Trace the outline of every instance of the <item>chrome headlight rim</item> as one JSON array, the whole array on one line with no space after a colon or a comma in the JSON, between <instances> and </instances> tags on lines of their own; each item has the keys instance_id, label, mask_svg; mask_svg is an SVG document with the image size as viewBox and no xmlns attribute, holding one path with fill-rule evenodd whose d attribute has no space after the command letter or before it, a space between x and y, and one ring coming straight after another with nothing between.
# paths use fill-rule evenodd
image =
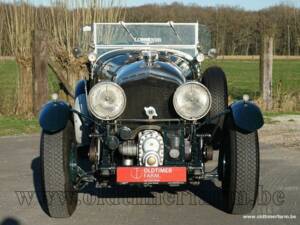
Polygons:
<instances>
[{"instance_id":1,"label":"chrome headlight rim","mask_svg":"<svg viewBox=\"0 0 300 225\"><path fill-rule=\"evenodd\" d=\"M125 110L127 102L127 101L126 95L122 87L116 83L109 81L101 81L96 84L91 88L87 97L88 103L88 108L92 115L98 119L105 121L109 121L114 120L121 116ZM92 94L96 91L99 90L100 86L104 86L102 85L112 85L118 89L122 95L123 99L123 105L120 111L113 116L106 117L100 116L98 112L96 111L92 105L91 98Z\"/></svg>"},{"instance_id":2,"label":"chrome headlight rim","mask_svg":"<svg viewBox=\"0 0 300 225\"><path fill-rule=\"evenodd\" d=\"M189 81L179 86L174 93L173 98L173 105L176 112L179 116L186 120L190 121L194 121L199 120L206 116L209 112L211 108L212 104L212 97L210 92L207 87L203 84L197 81ZM207 108L202 115L197 116L193 117L189 117L182 114L178 108L177 102L176 104L178 94L180 94L180 90L186 86L191 84L193 85L197 85L204 89L207 94L208 98L209 104Z\"/></svg>"}]
</instances>

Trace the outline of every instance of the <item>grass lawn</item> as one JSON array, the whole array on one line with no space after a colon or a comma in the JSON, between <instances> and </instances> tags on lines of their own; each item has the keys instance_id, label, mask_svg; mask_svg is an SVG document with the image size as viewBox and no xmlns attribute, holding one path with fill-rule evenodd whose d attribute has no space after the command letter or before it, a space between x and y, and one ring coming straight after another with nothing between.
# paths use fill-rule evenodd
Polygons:
<instances>
[{"instance_id":1,"label":"grass lawn","mask_svg":"<svg viewBox=\"0 0 300 225\"><path fill-rule=\"evenodd\" d=\"M18 70L17 63L13 60L7 60L1 61L0 59L0 136L7 135L38 132L39 128L36 120L26 120L13 118L13 110L15 103L15 95L17 86ZM259 96L259 60L207 60L204 64L204 69L208 67L208 66L217 65L223 68L227 76L229 88L229 93L233 99L240 99L243 94L249 94L252 99ZM300 93L300 60L274 60L274 74L273 76L274 80L273 85L275 94L276 92L276 88L280 80L282 81L283 94L288 93ZM57 92L59 88L58 83L53 73L49 69L49 93ZM267 113L266 117L279 115L276 113ZM2 116L4 115L11 115L9 116Z\"/></svg>"},{"instance_id":2,"label":"grass lawn","mask_svg":"<svg viewBox=\"0 0 300 225\"><path fill-rule=\"evenodd\" d=\"M15 95L17 83L18 72L16 63L12 60L8 60L2 61L0 59L0 109L0 113L8 113L12 111L15 100Z\"/></svg>"},{"instance_id":3,"label":"grass lawn","mask_svg":"<svg viewBox=\"0 0 300 225\"><path fill-rule=\"evenodd\" d=\"M18 67L15 61L13 60L0 60L0 116L1 114L8 115L13 115L13 111L15 103L16 97L16 93L18 77ZM49 93L57 92L59 90L59 86L54 74L53 74L51 70L49 68L48 72L49 76L48 75L49 83Z\"/></svg>"},{"instance_id":4,"label":"grass lawn","mask_svg":"<svg viewBox=\"0 0 300 225\"><path fill-rule=\"evenodd\" d=\"M13 112L16 96L17 83L18 75L18 66L14 60L0 60L0 136L11 135L16 135L39 132L39 127L37 119L27 120L14 117ZM58 83L53 73L49 69L49 86L50 94L59 90Z\"/></svg>"},{"instance_id":5,"label":"grass lawn","mask_svg":"<svg viewBox=\"0 0 300 225\"><path fill-rule=\"evenodd\" d=\"M223 68L227 76L228 83L229 89L229 94L235 99L241 98L243 94L249 94L251 98L256 98L259 94L259 61L257 60L207 60L203 66L206 67L213 65L217 65ZM273 89L275 95L276 93L278 84L281 79L282 85L282 94L293 93L300 93L300 60L274 60L273 71Z\"/></svg>"},{"instance_id":6,"label":"grass lawn","mask_svg":"<svg viewBox=\"0 0 300 225\"><path fill-rule=\"evenodd\" d=\"M30 120L19 119L12 117L4 116L0 116L0 136L13 135L17 135L26 134L35 133L39 132L40 129L38 123L36 119Z\"/></svg>"}]
</instances>

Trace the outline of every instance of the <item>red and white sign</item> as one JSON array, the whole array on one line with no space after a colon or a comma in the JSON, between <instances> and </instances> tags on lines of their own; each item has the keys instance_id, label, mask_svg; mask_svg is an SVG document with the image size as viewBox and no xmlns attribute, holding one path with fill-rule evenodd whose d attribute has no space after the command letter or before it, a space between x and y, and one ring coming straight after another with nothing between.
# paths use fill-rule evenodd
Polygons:
<instances>
[{"instance_id":1,"label":"red and white sign","mask_svg":"<svg viewBox=\"0 0 300 225\"><path fill-rule=\"evenodd\" d=\"M182 183L186 182L187 178L187 171L186 167L117 167L117 182L122 183Z\"/></svg>"}]
</instances>

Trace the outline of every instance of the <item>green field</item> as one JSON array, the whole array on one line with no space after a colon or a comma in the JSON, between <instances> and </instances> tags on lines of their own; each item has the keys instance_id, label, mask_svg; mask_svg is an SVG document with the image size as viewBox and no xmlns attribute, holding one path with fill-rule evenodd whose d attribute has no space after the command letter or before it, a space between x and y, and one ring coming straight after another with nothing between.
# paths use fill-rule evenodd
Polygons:
<instances>
[{"instance_id":1,"label":"green field","mask_svg":"<svg viewBox=\"0 0 300 225\"><path fill-rule=\"evenodd\" d=\"M16 119L13 115L13 111L15 103L15 96L17 85L18 71L17 64L12 60L0 61L0 135L6 135L28 133L38 131L38 126L36 120L28 120ZM227 76L229 87L229 93L233 99L237 99L241 98L243 94L249 94L251 98L257 98L259 95L259 60L209 60L205 62L203 69L209 66L217 65L223 68ZM273 86L275 96L277 93L277 87L281 79L282 82L282 89L280 94L287 94L300 93L300 60L274 60ZM58 83L54 75L49 70L49 87L50 93L57 92L59 88Z\"/></svg>"},{"instance_id":2,"label":"green field","mask_svg":"<svg viewBox=\"0 0 300 225\"><path fill-rule=\"evenodd\" d=\"M36 119L28 120L22 119L18 119L13 117L7 116L0 116L0 136L13 135L18 135L22 134L35 133L39 132L40 128L39 127Z\"/></svg>"},{"instance_id":3,"label":"green field","mask_svg":"<svg viewBox=\"0 0 300 225\"><path fill-rule=\"evenodd\" d=\"M212 60L206 62L204 66L207 67L213 65L217 65L223 68L227 76L229 88L229 94L235 99L241 98L243 94L249 94L251 98L255 98L259 96L259 60ZM290 93L300 93L300 60L274 60L273 77L273 89L275 96L277 93L277 88L281 80L282 84L282 94Z\"/></svg>"},{"instance_id":4,"label":"green field","mask_svg":"<svg viewBox=\"0 0 300 225\"><path fill-rule=\"evenodd\" d=\"M16 96L17 83L18 75L18 66L14 60L0 60L0 136L9 135L15 135L31 133L39 131L39 127L36 119L28 120L17 118L13 115L14 108ZM50 93L57 92L59 89L58 83L53 73L49 69L49 87Z\"/></svg>"},{"instance_id":5,"label":"green field","mask_svg":"<svg viewBox=\"0 0 300 225\"><path fill-rule=\"evenodd\" d=\"M11 115L12 115L15 103L18 74L18 67L15 61L13 60L0 60L0 114ZM56 92L59 90L59 86L57 81L53 73L49 70L49 87L50 93Z\"/></svg>"}]
</instances>

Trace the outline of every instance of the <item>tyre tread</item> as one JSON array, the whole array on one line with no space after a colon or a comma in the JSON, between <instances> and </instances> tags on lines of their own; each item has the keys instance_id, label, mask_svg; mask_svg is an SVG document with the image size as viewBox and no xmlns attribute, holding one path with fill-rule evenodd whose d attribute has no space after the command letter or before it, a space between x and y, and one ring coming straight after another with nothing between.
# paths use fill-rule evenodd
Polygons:
<instances>
[{"instance_id":1,"label":"tyre tread","mask_svg":"<svg viewBox=\"0 0 300 225\"><path fill-rule=\"evenodd\" d=\"M43 186L45 193L45 198L49 215L52 217L61 218L69 217L75 209L77 201L77 193L74 192L68 183L68 171L65 171L67 161L70 139L73 135L72 130L73 130L70 122L64 130L54 134L48 134L44 132L42 133L41 142L42 176Z\"/></svg>"},{"instance_id":2,"label":"tyre tread","mask_svg":"<svg viewBox=\"0 0 300 225\"><path fill-rule=\"evenodd\" d=\"M202 83L208 88L210 92L212 97L212 101L211 108L208 114L209 119L210 118L222 112L227 109L228 105L228 98L227 81L226 76L224 72L220 67L214 66L213 67L209 67L203 74ZM220 129L223 125L224 119L222 116L215 124L219 125Z\"/></svg>"},{"instance_id":3,"label":"tyre tread","mask_svg":"<svg viewBox=\"0 0 300 225\"><path fill-rule=\"evenodd\" d=\"M231 168L231 174L229 198L229 212L236 214L242 214L249 213L253 208L255 204L257 196L258 185L259 171L259 154L258 137L256 132L249 134L243 134L237 131L231 130L231 141L232 149L231 147L232 155L231 160L234 162Z\"/></svg>"}]
</instances>

